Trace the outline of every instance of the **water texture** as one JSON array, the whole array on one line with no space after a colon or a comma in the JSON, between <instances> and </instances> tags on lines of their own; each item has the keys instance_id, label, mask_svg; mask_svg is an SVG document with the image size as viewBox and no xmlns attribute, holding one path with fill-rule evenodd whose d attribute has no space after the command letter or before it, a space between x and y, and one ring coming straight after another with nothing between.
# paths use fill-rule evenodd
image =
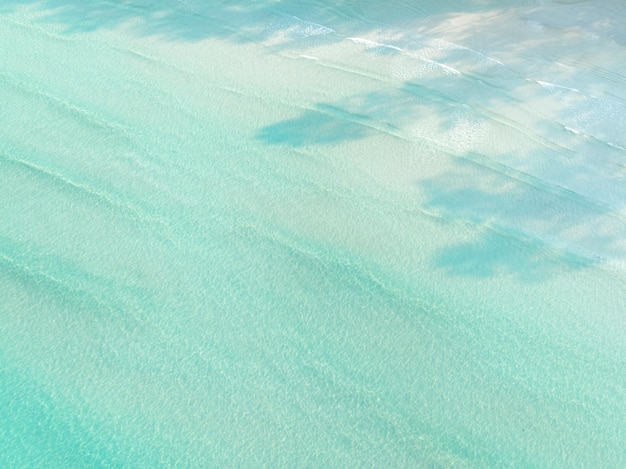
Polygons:
<instances>
[{"instance_id":1,"label":"water texture","mask_svg":"<svg viewBox=\"0 0 626 469\"><path fill-rule=\"evenodd\" d=\"M626 468L626 29L626 4L618 0L392 1L8 0L0 2L0 467L556 467Z\"/></svg>"}]
</instances>

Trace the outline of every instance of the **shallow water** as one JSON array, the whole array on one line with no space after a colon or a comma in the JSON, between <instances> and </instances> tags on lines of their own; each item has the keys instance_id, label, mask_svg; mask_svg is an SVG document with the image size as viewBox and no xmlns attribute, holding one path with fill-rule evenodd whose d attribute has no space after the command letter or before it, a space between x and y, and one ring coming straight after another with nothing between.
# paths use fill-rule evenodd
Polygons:
<instances>
[{"instance_id":1,"label":"shallow water","mask_svg":"<svg viewBox=\"0 0 626 469\"><path fill-rule=\"evenodd\" d=\"M626 7L619 1L260 1L256 2L7 0L0 7L0 467L158 466L209 467L626 467L626 93Z\"/></svg>"}]
</instances>

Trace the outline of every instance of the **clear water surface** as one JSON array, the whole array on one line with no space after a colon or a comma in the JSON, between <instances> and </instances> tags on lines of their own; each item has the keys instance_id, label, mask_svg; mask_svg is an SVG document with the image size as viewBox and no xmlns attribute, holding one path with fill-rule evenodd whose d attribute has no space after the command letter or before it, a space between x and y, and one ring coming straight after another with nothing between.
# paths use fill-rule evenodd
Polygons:
<instances>
[{"instance_id":1,"label":"clear water surface","mask_svg":"<svg viewBox=\"0 0 626 469\"><path fill-rule=\"evenodd\" d=\"M7 0L0 2L0 467L608 467L626 467L626 76L626 4L620 0L294 1Z\"/></svg>"}]
</instances>

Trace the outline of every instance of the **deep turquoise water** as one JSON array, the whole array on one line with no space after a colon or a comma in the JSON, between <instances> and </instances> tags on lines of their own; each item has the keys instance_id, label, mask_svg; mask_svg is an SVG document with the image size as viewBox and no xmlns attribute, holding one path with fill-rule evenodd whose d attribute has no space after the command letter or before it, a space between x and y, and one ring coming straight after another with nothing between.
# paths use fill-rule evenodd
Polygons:
<instances>
[{"instance_id":1,"label":"deep turquoise water","mask_svg":"<svg viewBox=\"0 0 626 469\"><path fill-rule=\"evenodd\" d=\"M626 467L626 35L626 7L619 1L256 1L148 1L8 0L0 3L0 467L608 467Z\"/></svg>"}]
</instances>

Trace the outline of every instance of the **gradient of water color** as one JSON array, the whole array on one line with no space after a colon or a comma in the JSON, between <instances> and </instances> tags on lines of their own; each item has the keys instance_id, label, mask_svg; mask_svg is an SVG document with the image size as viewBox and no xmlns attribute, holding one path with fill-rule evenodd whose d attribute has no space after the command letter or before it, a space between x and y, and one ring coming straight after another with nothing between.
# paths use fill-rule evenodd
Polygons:
<instances>
[{"instance_id":1,"label":"gradient of water color","mask_svg":"<svg viewBox=\"0 0 626 469\"><path fill-rule=\"evenodd\" d=\"M626 31L626 5L619 0L343 1L6 0L0 3L0 467L608 467L626 467Z\"/></svg>"}]
</instances>

